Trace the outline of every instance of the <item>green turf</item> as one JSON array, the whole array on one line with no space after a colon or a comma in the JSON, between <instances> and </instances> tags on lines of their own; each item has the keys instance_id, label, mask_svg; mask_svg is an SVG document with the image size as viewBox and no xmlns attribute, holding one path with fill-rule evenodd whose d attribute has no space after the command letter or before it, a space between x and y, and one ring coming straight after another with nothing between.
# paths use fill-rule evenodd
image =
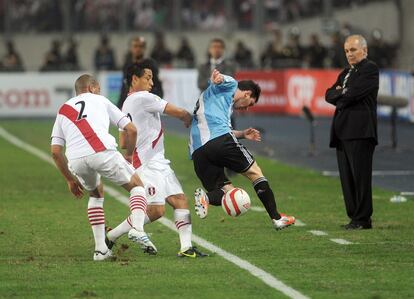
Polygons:
<instances>
[{"instance_id":1,"label":"green turf","mask_svg":"<svg viewBox=\"0 0 414 299\"><path fill-rule=\"evenodd\" d=\"M146 227L159 251L159 256L147 257L125 238L117 244L117 262L97 263L92 262L93 239L86 215L86 200L73 200L57 170L45 162L13 146L0 137L0 298L253 298L286 298L282 294L214 253L209 258L197 260L177 259L175 255L178 249L178 235L156 222ZM346 222L338 179L323 177L312 171L291 167L272 160L257 158L259 163L276 193L280 210L295 215L308 225L303 227L293 227L279 232L273 231L266 213L250 211L241 218L231 219L218 207L211 208L207 219L201 220L192 212L194 233L265 270L295 289L312 298L414 298L414 283L413 200L401 205L388 202L392 192L374 189L374 230L345 232L338 226ZM187 155L186 139L167 133L166 143L167 153L186 193L190 195L199 184ZM49 150L49 137L53 121L0 121L0 125L20 138L44 151ZM108 196L105 202L105 211L108 224L114 226L128 215L128 208ZM238 177L232 181L248 191L255 206L261 206L252 188L244 178ZM331 242L329 238L342 238L355 243L345 246ZM310 234L308 230L323 230L330 235L318 237ZM171 219L171 209L167 209L167 217Z\"/></svg>"}]
</instances>

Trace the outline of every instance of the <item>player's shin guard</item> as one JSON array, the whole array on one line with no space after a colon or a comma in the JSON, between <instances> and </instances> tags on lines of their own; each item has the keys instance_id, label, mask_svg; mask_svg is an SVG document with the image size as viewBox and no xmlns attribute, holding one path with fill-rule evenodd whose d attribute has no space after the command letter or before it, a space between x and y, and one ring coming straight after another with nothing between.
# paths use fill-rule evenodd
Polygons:
<instances>
[{"instance_id":1,"label":"player's shin guard","mask_svg":"<svg viewBox=\"0 0 414 299\"><path fill-rule=\"evenodd\" d=\"M145 197L145 190L142 186L138 186L131 189L130 204L129 203L131 213L130 217L132 226L134 228L138 231L143 231L143 226L144 224L147 207L147 201Z\"/></svg>"},{"instance_id":2,"label":"player's shin guard","mask_svg":"<svg viewBox=\"0 0 414 299\"><path fill-rule=\"evenodd\" d=\"M224 191L221 189L215 189L215 190L208 192L207 191L207 196L209 204L212 205L217 206L221 206L221 204L222 198L224 194Z\"/></svg>"},{"instance_id":3,"label":"player's shin guard","mask_svg":"<svg viewBox=\"0 0 414 299\"><path fill-rule=\"evenodd\" d=\"M174 219L176 227L179 233L179 235L181 246L181 251L184 251L192 247L191 237L192 235L192 228L190 211L187 209L175 209L174 212Z\"/></svg>"},{"instance_id":4,"label":"player's shin guard","mask_svg":"<svg viewBox=\"0 0 414 299\"><path fill-rule=\"evenodd\" d=\"M95 250L103 252L103 253L107 251L107 247L105 243L105 219L103 206L104 198L100 198L90 197L88 204L88 216L89 222L92 228L93 233L95 242Z\"/></svg>"},{"instance_id":5,"label":"player's shin guard","mask_svg":"<svg viewBox=\"0 0 414 299\"><path fill-rule=\"evenodd\" d=\"M275 199L273 192L269 185L267 179L264 177L262 177L253 182L253 186L256 192L256 193L263 204L270 218L278 220L281 216L280 215L277 211Z\"/></svg>"}]
</instances>

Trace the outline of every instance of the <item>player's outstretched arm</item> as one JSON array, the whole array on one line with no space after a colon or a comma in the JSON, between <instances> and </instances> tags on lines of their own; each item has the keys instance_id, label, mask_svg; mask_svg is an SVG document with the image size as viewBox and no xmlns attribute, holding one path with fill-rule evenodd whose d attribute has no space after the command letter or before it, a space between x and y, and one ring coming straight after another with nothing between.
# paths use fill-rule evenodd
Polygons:
<instances>
[{"instance_id":1,"label":"player's outstretched arm","mask_svg":"<svg viewBox=\"0 0 414 299\"><path fill-rule=\"evenodd\" d=\"M259 142L261 141L261 136L260 131L257 130L253 128L249 128L241 131L233 130L233 132L236 138L241 139L246 139Z\"/></svg>"},{"instance_id":2,"label":"player's outstretched arm","mask_svg":"<svg viewBox=\"0 0 414 299\"><path fill-rule=\"evenodd\" d=\"M59 145L52 145L51 147L51 151L52 157L57 167L64 177L67 182L68 187L70 191L75 197L80 198L83 196L84 192L83 193L83 188L79 181L72 175L68 168L67 163L67 162L63 153L63 147Z\"/></svg>"},{"instance_id":3,"label":"player's outstretched arm","mask_svg":"<svg viewBox=\"0 0 414 299\"><path fill-rule=\"evenodd\" d=\"M184 124L187 129L191 124L192 120L192 116L189 112L184 109L178 107L170 103L169 103L165 106L164 113L172 117L174 117L180 119Z\"/></svg>"}]
</instances>

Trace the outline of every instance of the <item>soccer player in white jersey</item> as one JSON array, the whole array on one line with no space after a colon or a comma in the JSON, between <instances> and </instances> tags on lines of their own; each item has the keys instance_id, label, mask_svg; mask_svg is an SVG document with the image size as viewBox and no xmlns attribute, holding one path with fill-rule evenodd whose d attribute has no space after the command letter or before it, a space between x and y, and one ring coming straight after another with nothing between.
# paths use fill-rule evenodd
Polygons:
<instances>
[{"instance_id":1,"label":"soccer player in white jersey","mask_svg":"<svg viewBox=\"0 0 414 299\"><path fill-rule=\"evenodd\" d=\"M224 172L225 167L241 174L251 181L258 197L263 204L276 230L282 229L295 223L295 217L282 214L277 211L275 197L269 183L252 155L244 145L237 140L245 138L256 141L261 141L260 132L252 128L241 131L232 130L230 123L230 117L234 109L246 110L258 102L261 91L260 86L251 80L245 80L238 82L233 78L222 74L218 71L214 70L206 90L202 92L194 110L190 136L190 152L196 173L207 192L200 188L195 190L195 204L196 214L201 218L206 218L209 205L220 206L224 193L234 188L231 182L226 176Z\"/></svg>"},{"instance_id":2,"label":"soccer player in white jersey","mask_svg":"<svg viewBox=\"0 0 414 299\"><path fill-rule=\"evenodd\" d=\"M101 180L102 176L130 191L131 226L129 232L129 238L138 243L144 251L153 254L157 252L154 245L149 239L143 228L147 203L145 195L145 190L139 177L135 174L132 166L127 160L131 161L137 134L136 128L127 116L123 113L105 97L99 95L100 89L99 83L90 75L85 74L79 77L75 83L76 96L64 103L59 109L51 136L51 148L52 156L56 165L66 180L70 191L76 198L82 198L85 189L89 192L88 213L89 222L92 227L95 242L94 261L104 260L112 256L112 252L107 246L105 240L105 219L103 206L104 200L103 186ZM118 151L115 138L108 133L110 123L124 130L126 137L132 145L127 148L125 159ZM66 153L63 155L63 149L66 145Z\"/></svg>"},{"instance_id":3,"label":"soccer player in white jersey","mask_svg":"<svg viewBox=\"0 0 414 299\"><path fill-rule=\"evenodd\" d=\"M133 164L136 172L144 183L148 202L146 223L152 222L164 215L166 202L173 207L175 224L179 234L181 246L178 257L200 257L207 256L193 246L191 241L192 227L188 203L181 186L170 166L170 161L165 158L164 151L164 136L160 116L164 114L181 119L188 128L192 119L191 113L172 104L149 92L153 85L151 66L145 63L131 65L128 71L127 78L130 88L130 92L123 105L122 111L129 116L138 129L138 136L135 150L133 156ZM108 246L112 247L116 239L129 230L132 225L128 217L124 222L108 232L107 237ZM121 147L125 147L125 141L126 131L121 131L120 136Z\"/></svg>"}]
</instances>

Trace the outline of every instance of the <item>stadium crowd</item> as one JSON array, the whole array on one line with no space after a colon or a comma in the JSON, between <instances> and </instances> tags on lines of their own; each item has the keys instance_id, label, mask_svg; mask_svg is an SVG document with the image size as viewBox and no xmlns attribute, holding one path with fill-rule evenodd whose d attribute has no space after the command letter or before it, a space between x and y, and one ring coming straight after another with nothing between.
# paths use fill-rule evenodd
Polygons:
<instances>
[{"instance_id":1,"label":"stadium crowd","mask_svg":"<svg viewBox=\"0 0 414 299\"><path fill-rule=\"evenodd\" d=\"M226 58L232 60L236 65L238 69L252 69L313 68L343 68L347 63L344 55L342 55L343 41L348 32L338 32L331 36L330 44L323 44L317 34L311 35L307 43L303 42L299 33L294 27L286 38L280 30L274 30L272 38L258 56L252 52L243 40L237 40L233 52L226 52ZM163 32L155 32L154 37L154 42L148 53L149 57L157 61L160 67L172 68L194 68L196 59L194 51L189 40L184 35L177 50L173 50L167 45ZM50 48L44 56L44 60L39 71L74 71L83 69L78 60L77 42L75 38L64 41L55 38L51 43ZM370 58L378 64L380 68L392 68L398 45L390 44L384 41L379 30L374 30L371 35L370 43ZM116 54L110 43L110 38L106 35L102 35L99 44L95 50L94 61L95 70L120 70L125 61L116 61ZM0 61L0 72L25 71L24 64L12 40L8 40L5 44L5 53ZM206 55L205 59L200 59L200 63L209 59ZM255 61L256 55L260 58Z\"/></svg>"},{"instance_id":2,"label":"stadium crowd","mask_svg":"<svg viewBox=\"0 0 414 299\"><path fill-rule=\"evenodd\" d=\"M173 16L175 10L179 10L178 21L181 29L198 29L202 30L221 29L225 26L236 26L241 29L254 29L254 11L257 4L255 0L228 1L212 0L178 0L174 1L162 0L78 0L70 1L48 0L0 0L0 17L7 16L9 30L16 32L42 32L61 31L65 25L65 14L69 15L70 29L74 31L152 30L166 28L176 29ZM264 24L268 25L275 22L282 23L294 21L300 18L322 15L323 0L263 0ZM332 0L332 5L334 9L363 5L376 0ZM0 26L4 28L4 22L0 22Z\"/></svg>"}]
</instances>

